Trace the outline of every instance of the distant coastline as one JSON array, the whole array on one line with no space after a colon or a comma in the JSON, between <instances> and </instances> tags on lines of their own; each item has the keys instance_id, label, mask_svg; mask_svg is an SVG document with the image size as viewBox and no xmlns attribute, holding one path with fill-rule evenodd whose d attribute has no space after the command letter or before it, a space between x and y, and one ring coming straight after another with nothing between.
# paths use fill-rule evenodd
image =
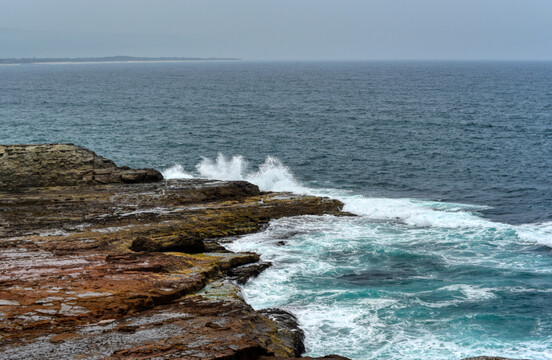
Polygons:
<instances>
[{"instance_id":1,"label":"distant coastline","mask_svg":"<svg viewBox=\"0 0 552 360\"><path fill-rule=\"evenodd\" d=\"M121 56L113 56L111 57L94 57L72 58L10 58L0 59L0 65L12 65L35 64L51 64L96 63L125 63L148 62L185 62L208 61L239 61L242 59L236 58L204 58L182 57L143 57Z\"/></svg>"}]
</instances>

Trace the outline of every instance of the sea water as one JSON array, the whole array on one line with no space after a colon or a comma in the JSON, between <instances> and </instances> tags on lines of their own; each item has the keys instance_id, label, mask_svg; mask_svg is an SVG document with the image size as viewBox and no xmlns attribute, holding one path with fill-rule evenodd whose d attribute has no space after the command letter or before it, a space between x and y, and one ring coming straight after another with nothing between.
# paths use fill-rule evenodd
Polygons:
<instances>
[{"instance_id":1,"label":"sea water","mask_svg":"<svg viewBox=\"0 0 552 360\"><path fill-rule=\"evenodd\" d=\"M280 307L295 313L306 334L307 355L338 353L356 359L454 359L484 354L533 359L552 359L552 95L552 63L445 62L239 63L51 65L0 67L0 143L74 142L130 166L152 166L162 170L166 178L204 178L249 181L268 191L289 191L337 198L354 217L308 216L273 220L265 231L239 238L227 247L234 251L254 250L274 265L242 288L245 299L255 308Z\"/></svg>"}]
</instances>

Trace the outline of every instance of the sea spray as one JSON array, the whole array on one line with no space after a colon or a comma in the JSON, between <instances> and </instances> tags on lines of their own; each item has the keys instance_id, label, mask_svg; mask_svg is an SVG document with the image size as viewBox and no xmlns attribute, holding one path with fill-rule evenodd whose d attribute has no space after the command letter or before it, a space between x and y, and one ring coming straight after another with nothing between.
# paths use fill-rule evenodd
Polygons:
<instances>
[{"instance_id":1,"label":"sea spray","mask_svg":"<svg viewBox=\"0 0 552 360\"><path fill-rule=\"evenodd\" d=\"M272 156L268 156L263 164L261 164L256 172L247 175L244 179L259 186L260 190L271 191L287 191L297 193L307 193L311 190L303 186L302 186L300 182L296 180L290 169L286 166L278 159Z\"/></svg>"},{"instance_id":2,"label":"sea spray","mask_svg":"<svg viewBox=\"0 0 552 360\"><path fill-rule=\"evenodd\" d=\"M227 158L220 152L215 160L204 157L196 166L196 176L201 178L221 180L246 180L258 186L261 191L286 191L298 193L303 193L312 192L312 190L302 186L300 182L296 180L289 168L283 164L280 160L272 156L267 156L264 162L260 165L256 171L248 171L248 163L243 156L238 155ZM193 175L185 171L183 167L178 164L163 171L163 176L168 179L176 179L193 177Z\"/></svg>"},{"instance_id":3,"label":"sea spray","mask_svg":"<svg viewBox=\"0 0 552 360\"><path fill-rule=\"evenodd\" d=\"M165 179L190 179L195 177L191 174L186 172L183 167L179 164L175 164L175 165L163 171L162 174Z\"/></svg>"},{"instance_id":4,"label":"sea spray","mask_svg":"<svg viewBox=\"0 0 552 360\"><path fill-rule=\"evenodd\" d=\"M204 157L199 164L195 166L200 177L209 179L224 180L244 180L243 175L247 167L247 163L242 156L232 156L229 160L220 152L215 160Z\"/></svg>"}]
</instances>

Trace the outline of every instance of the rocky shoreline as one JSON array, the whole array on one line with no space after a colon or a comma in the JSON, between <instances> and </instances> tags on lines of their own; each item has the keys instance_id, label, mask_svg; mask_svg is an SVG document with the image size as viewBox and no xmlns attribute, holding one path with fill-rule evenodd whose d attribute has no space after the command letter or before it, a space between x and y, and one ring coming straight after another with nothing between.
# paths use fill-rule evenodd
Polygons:
<instances>
[{"instance_id":1,"label":"rocky shoreline","mask_svg":"<svg viewBox=\"0 0 552 360\"><path fill-rule=\"evenodd\" d=\"M122 168L88 150L69 144L0 146L0 312L0 359L163 359L270 359L299 357L303 350L302 335L292 315L276 309L258 312L244 302L234 281L243 283L270 265L260 263L258 254L229 252L217 243L219 239L260 231L271 219L287 216L339 214L342 204L337 201L324 198L260 192L257 186L244 182L196 180L165 181L156 170Z\"/></svg>"},{"instance_id":2,"label":"rocky shoreline","mask_svg":"<svg viewBox=\"0 0 552 360\"><path fill-rule=\"evenodd\" d=\"M345 217L340 201L325 198L281 193L260 192L257 186L243 181L165 180L157 170L118 167L111 161L73 144L48 144L44 145L1 145L0 153L0 359L258 359L267 360L299 358L304 351L303 335L293 315L278 309L255 311L240 296L239 286L268 267L255 253L232 253L219 244L221 240L262 230L270 220L290 216L331 214ZM329 355L323 359L347 359L336 355Z\"/></svg>"}]
</instances>

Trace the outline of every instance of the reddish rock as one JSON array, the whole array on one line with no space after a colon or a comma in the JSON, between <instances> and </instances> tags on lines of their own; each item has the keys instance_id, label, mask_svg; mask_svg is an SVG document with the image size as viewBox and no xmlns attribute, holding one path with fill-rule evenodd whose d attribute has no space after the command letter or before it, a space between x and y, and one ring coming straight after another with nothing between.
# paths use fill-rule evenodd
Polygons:
<instances>
[{"instance_id":1,"label":"reddish rock","mask_svg":"<svg viewBox=\"0 0 552 360\"><path fill-rule=\"evenodd\" d=\"M145 358L204 359L256 359L262 356L292 358L300 353L297 332L274 314L262 314L251 309L239 296L239 291L227 282L216 282L228 275L242 281L262 271L264 264L249 269L237 267L258 262L259 256L251 253L237 254L222 250L216 239L259 231L269 220L285 216L335 214L340 216L341 202L324 198L283 194L260 193L257 187L249 183L191 180L125 184L130 178L121 175L119 183L98 185L97 175L124 174L129 169L119 168L110 174L101 169L115 169L111 162L83 149L71 147L62 159L67 161L57 177L51 176L39 181L23 179L16 187L18 192L0 191L0 355L0 359L130 359ZM40 174L53 164L39 160L35 169L27 161L35 161L29 150L17 155L17 149L3 146L0 167L18 157L24 159L20 174ZM66 145L55 145L43 149L63 154ZM92 165L94 186L81 186L90 181L88 167ZM76 155L91 157L79 168ZM12 176L4 173L0 177L0 185ZM80 186L58 186L75 182ZM28 187L49 184L57 187ZM33 145L36 155L42 147ZM209 249L216 252L197 253Z\"/></svg>"}]
</instances>

